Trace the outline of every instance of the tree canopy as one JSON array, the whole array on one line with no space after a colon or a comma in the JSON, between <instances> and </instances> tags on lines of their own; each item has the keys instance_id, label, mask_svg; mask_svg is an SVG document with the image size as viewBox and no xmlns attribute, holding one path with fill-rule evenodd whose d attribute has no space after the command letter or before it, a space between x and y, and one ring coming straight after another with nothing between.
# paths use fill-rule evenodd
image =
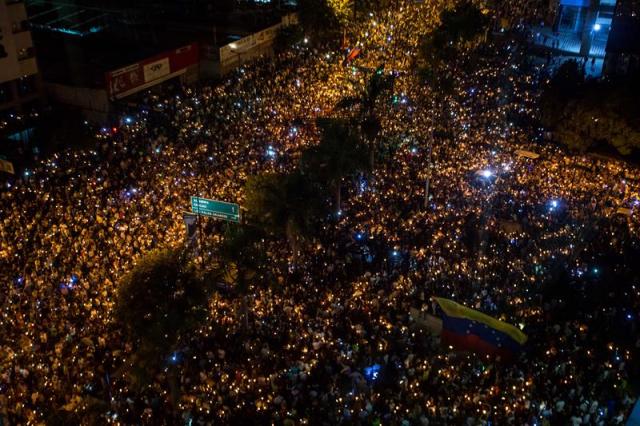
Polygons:
<instances>
[{"instance_id":1,"label":"tree canopy","mask_svg":"<svg viewBox=\"0 0 640 426\"><path fill-rule=\"evenodd\" d=\"M320 144L309 148L303 152L301 159L301 170L325 188L336 193L335 208L340 211L340 200L341 182L343 178L351 176L358 172L368 170L368 148L360 142L360 138L356 129L343 120L330 119L318 121L318 125L321 129L322 134Z\"/></svg>"},{"instance_id":2,"label":"tree canopy","mask_svg":"<svg viewBox=\"0 0 640 426\"><path fill-rule=\"evenodd\" d=\"M250 282L263 268L267 264L267 260L261 246L261 240L263 233L259 228L251 226L236 224L228 224L224 233L218 252L221 260L224 264L219 267L224 271L224 279L226 283L234 285L237 292L241 294L245 293Z\"/></svg>"},{"instance_id":3,"label":"tree canopy","mask_svg":"<svg viewBox=\"0 0 640 426\"><path fill-rule=\"evenodd\" d=\"M314 228L313 224L322 213L324 208L319 189L309 177L297 172L289 174L265 173L249 177L245 185L245 205L248 211L247 216L252 223L261 227L273 235L286 236L292 248L295 256L297 251L298 241L311 234Z\"/></svg>"},{"instance_id":4,"label":"tree canopy","mask_svg":"<svg viewBox=\"0 0 640 426\"><path fill-rule=\"evenodd\" d=\"M333 7L330 0L300 0L298 10L300 22L305 31L321 37L328 36L340 30L340 16Z\"/></svg>"},{"instance_id":5,"label":"tree canopy","mask_svg":"<svg viewBox=\"0 0 640 426\"><path fill-rule=\"evenodd\" d=\"M195 328L206 316L210 289L202 280L198 278L192 265L186 262L179 250L170 248L153 251L142 257L131 270L121 278L118 290L115 311L115 315L129 339L137 349L134 355L134 376L147 377L161 365L178 343L179 338Z\"/></svg>"},{"instance_id":6,"label":"tree canopy","mask_svg":"<svg viewBox=\"0 0 640 426\"><path fill-rule=\"evenodd\" d=\"M440 25L436 28L423 39L421 47L421 54L425 62L431 64L449 60L455 58L459 51L477 46L485 35L489 24L489 17L476 5L466 0L458 3L454 8L443 10L440 15Z\"/></svg>"},{"instance_id":7,"label":"tree canopy","mask_svg":"<svg viewBox=\"0 0 640 426\"><path fill-rule=\"evenodd\" d=\"M546 128L552 131L555 139L573 150L584 152L599 145L609 145L623 155L628 155L640 147L640 109L636 100L640 97L640 86L637 82L625 80L613 81L585 81L582 72L575 61L569 61L561 66L545 87L541 99L541 121Z\"/></svg>"},{"instance_id":8,"label":"tree canopy","mask_svg":"<svg viewBox=\"0 0 640 426\"><path fill-rule=\"evenodd\" d=\"M263 233L260 228L243 224L227 224L221 243L218 248L219 262L217 268L224 283L233 287L235 294L240 299L240 307L239 312L244 331L249 329L249 312L247 296L253 283L257 280L265 281L268 262L262 242Z\"/></svg>"},{"instance_id":9,"label":"tree canopy","mask_svg":"<svg viewBox=\"0 0 640 426\"><path fill-rule=\"evenodd\" d=\"M358 105L359 109L359 114L358 118L361 131L368 143L369 147L369 169L373 170L374 166L374 159L376 148L376 139L382 128L376 109L379 100L383 98L384 96L393 92L395 76L384 72L384 64L382 64L363 80L350 81L357 94L342 98L335 106L336 110L351 109Z\"/></svg>"}]
</instances>

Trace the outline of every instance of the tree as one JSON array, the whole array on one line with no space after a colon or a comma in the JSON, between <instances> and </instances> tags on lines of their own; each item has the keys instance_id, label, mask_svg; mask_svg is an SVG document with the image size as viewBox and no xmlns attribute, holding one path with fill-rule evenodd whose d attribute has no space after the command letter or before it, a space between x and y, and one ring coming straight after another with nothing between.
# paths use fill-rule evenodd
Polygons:
<instances>
[{"instance_id":1,"label":"tree","mask_svg":"<svg viewBox=\"0 0 640 426\"><path fill-rule=\"evenodd\" d=\"M186 335L200 324L206 316L210 290L203 280L198 277L192 264L186 261L179 250L169 248L150 252L140 259L131 270L120 279L115 308L115 315L126 335L136 349L131 361L132 369L129 374L134 384L143 385L148 382L154 373L163 367L171 352L175 350L180 338Z\"/></svg>"},{"instance_id":2,"label":"tree","mask_svg":"<svg viewBox=\"0 0 640 426\"><path fill-rule=\"evenodd\" d=\"M446 99L455 93L455 77L459 72L461 63L463 58L469 59L469 53L474 51L485 38L489 28L489 16L476 5L467 0L464 0L456 4L454 8L446 9L440 13L440 24L428 34L421 39L418 55L418 75L430 89L430 98L434 101L437 113L435 121L445 128L445 133L450 127L450 116L446 110L447 104Z\"/></svg>"},{"instance_id":3,"label":"tree","mask_svg":"<svg viewBox=\"0 0 640 426\"><path fill-rule=\"evenodd\" d=\"M576 60L572 59L564 62L556 71L552 77L544 86L540 100L542 124L548 128L552 128L556 126L562 116L567 103L573 98L577 96L585 81L584 77L584 73L580 68Z\"/></svg>"},{"instance_id":4,"label":"tree","mask_svg":"<svg viewBox=\"0 0 640 426\"><path fill-rule=\"evenodd\" d=\"M321 143L308 149L303 152L301 159L301 169L308 175L330 191L335 192L335 203L334 207L337 212L341 210L341 183L343 178L351 176L358 172L367 170L367 148L359 140L358 132L342 120L331 119L327 120L318 120L318 125L321 129L322 133Z\"/></svg>"},{"instance_id":5,"label":"tree","mask_svg":"<svg viewBox=\"0 0 640 426\"><path fill-rule=\"evenodd\" d=\"M450 74L455 74L455 66L459 59L465 57L467 53L477 48L484 39L489 29L490 20L488 15L476 5L467 0L463 0L452 9L445 9L440 14L440 24L421 40L419 52L420 66L421 71L428 81L438 78L438 83L442 82L444 71L450 71L446 78L452 78ZM450 62L454 67L449 67Z\"/></svg>"},{"instance_id":6,"label":"tree","mask_svg":"<svg viewBox=\"0 0 640 426\"><path fill-rule=\"evenodd\" d=\"M348 26L350 20L352 9L352 4L355 4L355 0L327 0L328 5L341 28L344 28Z\"/></svg>"},{"instance_id":7,"label":"tree","mask_svg":"<svg viewBox=\"0 0 640 426\"><path fill-rule=\"evenodd\" d=\"M226 283L233 285L236 293L239 297L241 304L240 312L243 330L248 330L248 294L252 281L260 274L262 279L265 279L264 267L267 263L265 251L262 247L263 232L258 228L252 226L236 224L228 224L218 251L221 262L219 269L224 272L223 277Z\"/></svg>"},{"instance_id":8,"label":"tree","mask_svg":"<svg viewBox=\"0 0 640 426\"><path fill-rule=\"evenodd\" d=\"M274 41L274 49L279 52L284 51L288 49L293 45L300 42L304 39L304 33L303 28L299 25L293 25L289 26L285 26L279 28Z\"/></svg>"},{"instance_id":9,"label":"tree","mask_svg":"<svg viewBox=\"0 0 640 426\"><path fill-rule=\"evenodd\" d=\"M358 93L355 95L346 97L340 100L336 105L335 109L339 110L344 109L351 109L355 107L359 107L359 114L358 119L361 129L369 148L370 157L369 162L369 169L374 170L375 154L377 149L376 140L382 128L379 117L376 111L376 106L381 97L393 91L393 86L395 78L393 74L385 74L384 69L384 65L380 65L363 83L356 81L352 83Z\"/></svg>"},{"instance_id":10,"label":"tree","mask_svg":"<svg viewBox=\"0 0 640 426\"><path fill-rule=\"evenodd\" d=\"M462 51L473 49L479 45L488 31L489 25L489 16L476 5L467 0L459 2L453 9L446 9L441 12L439 25L423 39L421 47L422 58L428 63L448 61L457 58Z\"/></svg>"},{"instance_id":11,"label":"tree","mask_svg":"<svg viewBox=\"0 0 640 426\"><path fill-rule=\"evenodd\" d=\"M110 406L108 402L91 396L82 396L77 395L72 398L70 402L66 404L57 410L50 413L46 420L46 424L52 426L63 426L71 424L82 425L91 425L106 424L105 413L109 411Z\"/></svg>"},{"instance_id":12,"label":"tree","mask_svg":"<svg viewBox=\"0 0 640 426\"><path fill-rule=\"evenodd\" d=\"M607 144L623 155L628 155L640 147L640 109L636 101L640 95L640 85L633 80L605 81L585 81L582 72L575 61L569 61L562 65L544 88L540 103L542 124L553 133L555 139L573 150L583 152L598 145Z\"/></svg>"},{"instance_id":13,"label":"tree","mask_svg":"<svg viewBox=\"0 0 640 426\"><path fill-rule=\"evenodd\" d=\"M249 177L245 185L245 205L248 211L247 216L250 222L260 227L273 235L286 237L292 251L293 259L297 258L301 241L313 231L315 221L323 211L322 202L318 195L320 190L308 177L298 172L290 174L266 173Z\"/></svg>"},{"instance_id":14,"label":"tree","mask_svg":"<svg viewBox=\"0 0 640 426\"><path fill-rule=\"evenodd\" d=\"M601 143L605 143L616 149L621 155L629 155L636 149L640 148L640 128L621 113L615 109L613 103L609 103L606 99L599 99L589 96L589 97L571 101L566 104L560 119L554 128L554 136L557 140L573 150L583 152Z\"/></svg>"},{"instance_id":15,"label":"tree","mask_svg":"<svg viewBox=\"0 0 640 426\"><path fill-rule=\"evenodd\" d=\"M300 0L298 9L298 13L301 25L307 33L314 34L321 38L330 37L340 32L340 21L335 12L332 8L328 0Z\"/></svg>"}]
</instances>

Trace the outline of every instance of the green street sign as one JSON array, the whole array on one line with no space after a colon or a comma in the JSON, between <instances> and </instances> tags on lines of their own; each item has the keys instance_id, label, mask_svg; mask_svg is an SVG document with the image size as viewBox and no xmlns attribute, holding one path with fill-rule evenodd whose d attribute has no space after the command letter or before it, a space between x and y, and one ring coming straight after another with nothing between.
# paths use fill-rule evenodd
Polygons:
<instances>
[{"instance_id":1,"label":"green street sign","mask_svg":"<svg viewBox=\"0 0 640 426\"><path fill-rule=\"evenodd\" d=\"M237 204L203 198L199 197L191 196L191 211L199 215L213 217L234 222L240 222L240 206Z\"/></svg>"}]
</instances>

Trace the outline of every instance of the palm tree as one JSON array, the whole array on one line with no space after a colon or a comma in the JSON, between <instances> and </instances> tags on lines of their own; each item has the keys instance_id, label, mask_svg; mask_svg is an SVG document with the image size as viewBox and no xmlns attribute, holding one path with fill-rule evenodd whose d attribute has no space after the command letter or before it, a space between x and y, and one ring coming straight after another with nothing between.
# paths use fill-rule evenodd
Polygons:
<instances>
[{"instance_id":1,"label":"palm tree","mask_svg":"<svg viewBox=\"0 0 640 426\"><path fill-rule=\"evenodd\" d=\"M376 111L376 106L380 98L384 95L393 90L394 74L384 74L384 65L380 65L367 80L365 84L354 82L351 83L357 87L359 86L357 95L345 97L337 103L335 109L350 109L359 106L359 114L358 119L364 136L370 151L369 166L372 171L374 167L376 147L375 142L377 137L381 130L381 123Z\"/></svg>"},{"instance_id":2,"label":"palm tree","mask_svg":"<svg viewBox=\"0 0 640 426\"><path fill-rule=\"evenodd\" d=\"M247 215L252 223L260 227L272 235L285 236L290 246L294 263L298 255L300 244L313 230L313 224L322 212L322 202L319 196L319 189L308 177L298 172L288 174L266 173L249 177L245 186L245 205L248 211Z\"/></svg>"},{"instance_id":3,"label":"palm tree","mask_svg":"<svg viewBox=\"0 0 640 426\"><path fill-rule=\"evenodd\" d=\"M321 143L302 152L301 163L301 168L303 172L335 194L335 203L334 207L337 213L341 210L341 185L343 178L351 176L357 173L368 169L366 157L367 149L359 140L358 132L343 120L335 119L319 119L317 123L322 130Z\"/></svg>"}]
</instances>

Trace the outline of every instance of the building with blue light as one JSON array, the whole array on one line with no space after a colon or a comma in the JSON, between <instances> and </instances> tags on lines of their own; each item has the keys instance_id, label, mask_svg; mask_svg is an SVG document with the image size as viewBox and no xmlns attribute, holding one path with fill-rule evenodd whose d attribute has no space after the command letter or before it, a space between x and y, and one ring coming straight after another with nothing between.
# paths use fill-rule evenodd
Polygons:
<instances>
[{"instance_id":1,"label":"building with blue light","mask_svg":"<svg viewBox=\"0 0 640 426\"><path fill-rule=\"evenodd\" d=\"M584 57L604 57L608 38L616 5L616 0L561 0L554 28L558 36L575 41L569 48L572 52Z\"/></svg>"},{"instance_id":2,"label":"building with blue light","mask_svg":"<svg viewBox=\"0 0 640 426\"><path fill-rule=\"evenodd\" d=\"M636 71L640 68L640 13L639 0L560 0L557 4L549 9L551 17L547 23L554 23L550 26L532 26L533 42L560 57L577 58L582 64L586 75L593 77L626 74Z\"/></svg>"},{"instance_id":3,"label":"building with blue light","mask_svg":"<svg viewBox=\"0 0 640 426\"><path fill-rule=\"evenodd\" d=\"M612 22L612 27L607 44L605 61L604 66L604 73L609 76L636 74L640 73L640 0L619 0L616 6Z\"/></svg>"}]
</instances>

